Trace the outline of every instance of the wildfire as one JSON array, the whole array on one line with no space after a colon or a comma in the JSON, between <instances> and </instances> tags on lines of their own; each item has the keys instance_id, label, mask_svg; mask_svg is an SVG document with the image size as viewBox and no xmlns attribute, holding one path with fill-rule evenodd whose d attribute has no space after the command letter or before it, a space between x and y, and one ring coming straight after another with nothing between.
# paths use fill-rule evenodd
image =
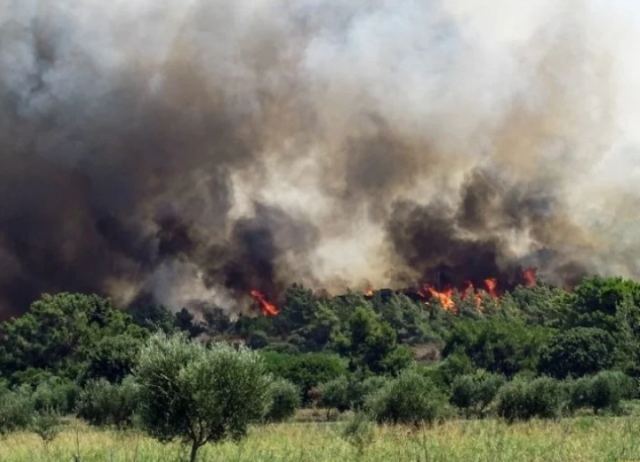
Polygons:
<instances>
[{"instance_id":1,"label":"wildfire","mask_svg":"<svg viewBox=\"0 0 640 462\"><path fill-rule=\"evenodd\" d=\"M497 289L497 284L498 286L497 279L495 278L488 278L484 280L484 284L486 289L486 292L493 298L498 298Z\"/></svg>"},{"instance_id":2,"label":"wildfire","mask_svg":"<svg viewBox=\"0 0 640 462\"><path fill-rule=\"evenodd\" d=\"M428 285L426 288L429 294L434 298L438 300L443 308L449 311L456 311L455 301L453 299L454 290L450 288L440 291Z\"/></svg>"},{"instance_id":3,"label":"wildfire","mask_svg":"<svg viewBox=\"0 0 640 462\"><path fill-rule=\"evenodd\" d=\"M528 268L523 271L522 276L522 277L524 281L524 286L527 287L533 287L537 285L537 272L536 268Z\"/></svg>"},{"instance_id":4,"label":"wildfire","mask_svg":"<svg viewBox=\"0 0 640 462\"><path fill-rule=\"evenodd\" d=\"M366 297L373 297L374 295L374 291L371 287L363 292L363 295Z\"/></svg>"},{"instance_id":5,"label":"wildfire","mask_svg":"<svg viewBox=\"0 0 640 462\"><path fill-rule=\"evenodd\" d=\"M484 285L484 289L476 289L472 282L468 281L463 289L459 291L460 295L460 299L465 300L473 296L477 310L482 310L482 295L486 294L495 299L499 298L498 289L498 283L496 278L488 278L483 281ZM439 290L430 285L424 285L422 289L417 292L425 299L434 299L439 302L443 309L453 312L457 312L457 308L454 296L456 289L449 287Z\"/></svg>"},{"instance_id":6,"label":"wildfire","mask_svg":"<svg viewBox=\"0 0 640 462\"><path fill-rule=\"evenodd\" d=\"M279 314L279 310L276 305L268 301L263 293L255 289L250 291L251 297L257 302L263 315L268 316L275 316Z\"/></svg>"}]
</instances>

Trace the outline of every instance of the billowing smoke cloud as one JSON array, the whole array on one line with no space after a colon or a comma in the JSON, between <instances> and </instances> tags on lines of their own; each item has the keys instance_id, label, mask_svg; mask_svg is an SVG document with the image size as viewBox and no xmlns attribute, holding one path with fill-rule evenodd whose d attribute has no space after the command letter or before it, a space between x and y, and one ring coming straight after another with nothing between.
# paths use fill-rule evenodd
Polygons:
<instances>
[{"instance_id":1,"label":"billowing smoke cloud","mask_svg":"<svg viewBox=\"0 0 640 462\"><path fill-rule=\"evenodd\" d=\"M293 281L333 291L372 284L397 287L436 279L450 283L496 276L511 284L522 267L535 266L548 281L567 285L589 272L640 276L640 236L636 232L639 214L640 140L634 129L640 121L640 69L634 65L640 9L628 1L575 0L534 2L445 0L416 1L268 1L140 0L136 1L0 0L0 311L2 317L22 311L39 293L63 290L96 291L125 304L145 296L175 307L206 300L234 310L247 305L247 292L254 287L275 298Z\"/></svg>"}]
</instances>

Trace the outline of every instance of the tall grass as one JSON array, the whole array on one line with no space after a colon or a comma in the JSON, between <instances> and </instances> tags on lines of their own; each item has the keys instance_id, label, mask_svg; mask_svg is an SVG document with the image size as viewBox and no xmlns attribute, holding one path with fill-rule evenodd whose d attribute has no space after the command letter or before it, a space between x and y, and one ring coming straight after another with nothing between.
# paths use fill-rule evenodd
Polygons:
<instances>
[{"instance_id":1,"label":"tall grass","mask_svg":"<svg viewBox=\"0 0 640 462\"><path fill-rule=\"evenodd\" d=\"M462 462L575 461L614 462L640 460L640 422L634 417L598 417L588 416L554 421L533 421L508 425L499 420L452 421L426 428L380 426L376 428L374 441L361 455L357 449L339 437L339 423L298 423L266 425L252 428L247 439L239 443L228 442L203 447L199 461L289 461L303 462L363 461ZM176 443L163 445L135 431L97 430L72 421L52 443L45 447L36 435L29 433L14 433L0 438L0 462L72 461L172 461L183 460L187 450Z\"/></svg>"}]
</instances>

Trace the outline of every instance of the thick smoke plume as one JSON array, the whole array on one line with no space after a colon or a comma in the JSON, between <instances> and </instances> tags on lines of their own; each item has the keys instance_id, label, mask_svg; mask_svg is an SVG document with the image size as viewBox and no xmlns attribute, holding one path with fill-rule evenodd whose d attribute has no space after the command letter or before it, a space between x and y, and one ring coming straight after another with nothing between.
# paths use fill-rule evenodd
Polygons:
<instances>
[{"instance_id":1,"label":"thick smoke plume","mask_svg":"<svg viewBox=\"0 0 640 462\"><path fill-rule=\"evenodd\" d=\"M454 283L494 276L510 284L522 268L534 266L547 281L569 285L587 272L640 276L639 181L640 68L636 67L635 45L640 37L640 8L628 1L577 0L532 2L447 0L409 1L159 0L0 0L0 318L23 311L40 293L64 290L95 291L126 305L143 297L174 306L206 301L236 310L248 305L253 287L275 299L293 281L332 291L370 286L401 287L427 281Z\"/></svg>"}]
</instances>

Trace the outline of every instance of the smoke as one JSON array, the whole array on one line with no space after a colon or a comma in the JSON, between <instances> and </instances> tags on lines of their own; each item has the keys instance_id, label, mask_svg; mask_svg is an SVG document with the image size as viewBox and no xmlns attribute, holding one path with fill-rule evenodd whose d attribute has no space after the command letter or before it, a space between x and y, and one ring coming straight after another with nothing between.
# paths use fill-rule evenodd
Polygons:
<instances>
[{"instance_id":1,"label":"smoke","mask_svg":"<svg viewBox=\"0 0 640 462\"><path fill-rule=\"evenodd\" d=\"M640 121L640 69L634 64L640 9L628 1L579 0L534 2L446 0L302 1L98 0L0 0L0 317L21 312L43 291L95 291L124 304L147 298L176 307L208 301L236 311L248 305L252 287L275 299L293 281L332 291L375 285L396 287L427 281L447 283L497 276L506 284L515 283L520 269L534 265L545 280L569 286L587 272L640 277L639 201L640 141L635 129Z\"/></svg>"}]
</instances>

